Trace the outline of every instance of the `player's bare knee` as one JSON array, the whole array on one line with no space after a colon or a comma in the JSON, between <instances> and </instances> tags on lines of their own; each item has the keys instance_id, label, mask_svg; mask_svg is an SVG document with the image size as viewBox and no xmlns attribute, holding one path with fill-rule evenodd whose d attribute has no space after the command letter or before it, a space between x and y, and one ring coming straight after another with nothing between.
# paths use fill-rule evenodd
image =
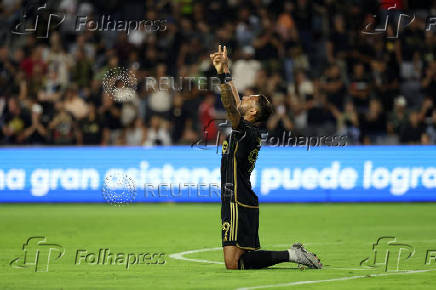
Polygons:
<instances>
[{"instance_id":1,"label":"player's bare knee","mask_svg":"<svg viewBox=\"0 0 436 290\"><path fill-rule=\"evenodd\" d=\"M238 268L238 261L232 258L227 258L229 259L225 259L225 263L226 269L231 270L237 270Z\"/></svg>"}]
</instances>

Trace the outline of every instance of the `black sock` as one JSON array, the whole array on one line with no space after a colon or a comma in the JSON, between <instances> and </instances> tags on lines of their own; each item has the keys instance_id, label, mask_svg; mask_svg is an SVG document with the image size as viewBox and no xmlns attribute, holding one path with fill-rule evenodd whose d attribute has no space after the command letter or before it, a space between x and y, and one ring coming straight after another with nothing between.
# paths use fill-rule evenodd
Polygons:
<instances>
[{"instance_id":1,"label":"black sock","mask_svg":"<svg viewBox=\"0 0 436 290\"><path fill-rule=\"evenodd\" d=\"M280 263L289 261L289 251L268 251L258 250L256 251L248 251L243 254L239 259L238 264L238 269L259 269L264 268Z\"/></svg>"}]
</instances>

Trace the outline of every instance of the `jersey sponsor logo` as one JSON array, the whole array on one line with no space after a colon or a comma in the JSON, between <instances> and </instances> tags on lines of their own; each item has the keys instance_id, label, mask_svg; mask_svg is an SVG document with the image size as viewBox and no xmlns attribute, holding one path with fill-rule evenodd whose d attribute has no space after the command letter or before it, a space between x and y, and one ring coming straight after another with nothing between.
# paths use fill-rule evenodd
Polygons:
<instances>
[{"instance_id":1,"label":"jersey sponsor logo","mask_svg":"<svg viewBox=\"0 0 436 290\"><path fill-rule=\"evenodd\" d=\"M222 153L225 154L227 153L228 149L228 144L227 140L224 140L223 142L222 149Z\"/></svg>"}]
</instances>

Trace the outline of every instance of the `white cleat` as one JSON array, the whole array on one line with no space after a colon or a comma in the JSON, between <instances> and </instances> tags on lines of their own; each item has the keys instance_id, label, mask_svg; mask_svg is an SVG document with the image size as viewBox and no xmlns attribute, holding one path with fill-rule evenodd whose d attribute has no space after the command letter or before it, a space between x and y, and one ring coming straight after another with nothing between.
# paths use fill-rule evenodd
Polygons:
<instances>
[{"instance_id":1,"label":"white cleat","mask_svg":"<svg viewBox=\"0 0 436 290\"><path fill-rule=\"evenodd\" d=\"M292 245L292 247L288 250L291 251L295 254L295 261L292 261L300 265L303 265L313 269L321 269L323 266L316 254L307 251L304 247L302 243L296 243Z\"/></svg>"}]
</instances>

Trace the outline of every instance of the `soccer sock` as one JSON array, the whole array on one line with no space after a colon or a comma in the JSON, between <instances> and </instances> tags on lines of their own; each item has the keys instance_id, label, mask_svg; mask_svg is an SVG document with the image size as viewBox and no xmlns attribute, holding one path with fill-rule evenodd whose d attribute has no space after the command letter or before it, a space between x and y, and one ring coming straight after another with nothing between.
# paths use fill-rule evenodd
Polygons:
<instances>
[{"instance_id":1,"label":"soccer sock","mask_svg":"<svg viewBox=\"0 0 436 290\"><path fill-rule=\"evenodd\" d=\"M298 263L297 260L298 259L294 248L291 248L287 250L289 254L289 261L291 262Z\"/></svg>"},{"instance_id":2,"label":"soccer sock","mask_svg":"<svg viewBox=\"0 0 436 290\"><path fill-rule=\"evenodd\" d=\"M259 269L264 268L280 263L285 262L289 262L289 251L268 251L258 250L256 251L248 251L243 254L239 259L238 264L238 269Z\"/></svg>"}]
</instances>

